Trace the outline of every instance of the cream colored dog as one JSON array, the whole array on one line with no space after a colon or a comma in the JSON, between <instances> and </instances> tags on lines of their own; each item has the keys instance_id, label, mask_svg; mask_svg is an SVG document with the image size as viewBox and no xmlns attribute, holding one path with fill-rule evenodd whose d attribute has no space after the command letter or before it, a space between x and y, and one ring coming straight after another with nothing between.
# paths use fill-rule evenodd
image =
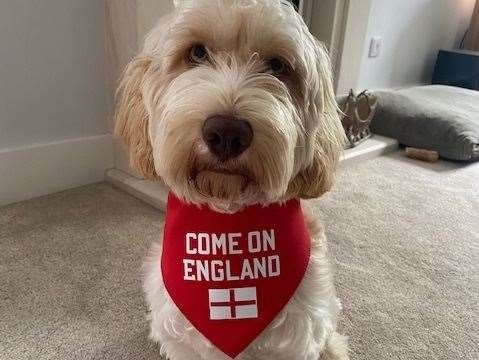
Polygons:
<instances>
[{"instance_id":1,"label":"cream colored dog","mask_svg":"<svg viewBox=\"0 0 479 360\"><path fill-rule=\"evenodd\" d=\"M117 114L117 132L129 146L133 166L149 179L162 179L177 196L189 202L207 204L217 211L234 212L250 204L283 201L293 198L315 198L329 190L342 142L343 133L338 116L332 85L329 59L321 44L311 35L302 19L288 2L280 0L177 0L173 13L162 20L147 38L143 51L127 67L120 87ZM348 359L346 340L335 331L340 304L335 295L324 233L318 222L308 218L312 242L312 253L307 272L294 297L274 321L237 359L313 360L324 359ZM160 243L153 250L147 269L144 287L151 312L151 338L161 343L163 353L171 360L223 360L228 358L195 330L178 310L165 291L158 263L162 248Z\"/></svg>"}]
</instances>

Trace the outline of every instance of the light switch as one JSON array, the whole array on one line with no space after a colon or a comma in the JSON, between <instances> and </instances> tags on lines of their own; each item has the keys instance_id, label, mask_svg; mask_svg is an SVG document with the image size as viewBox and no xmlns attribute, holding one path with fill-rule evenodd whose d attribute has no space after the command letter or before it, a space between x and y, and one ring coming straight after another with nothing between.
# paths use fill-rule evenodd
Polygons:
<instances>
[{"instance_id":1,"label":"light switch","mask_svg":"<svg viewBox=\"0 0 479 360\"><path fill-rule=\"evenodd\" d=\"M380 56L382 47L382 41L383 41L381 37L372 37L370 44L369 53L369 57L371 58L375 58Z\"/></svg>"}]
</instances>

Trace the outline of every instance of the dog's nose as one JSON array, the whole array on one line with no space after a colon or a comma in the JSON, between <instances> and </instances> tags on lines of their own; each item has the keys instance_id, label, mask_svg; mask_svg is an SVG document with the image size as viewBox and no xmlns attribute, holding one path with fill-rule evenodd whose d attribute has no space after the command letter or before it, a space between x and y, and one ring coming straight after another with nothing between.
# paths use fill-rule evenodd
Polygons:
<instances>
[{"instance_id":1,"label":"dog's nose","mask_svg":"<svg viewBox=\"0 0 479 360\"><path fill-rule=\"evenodd\" d=\"M224 161L238 157L241 154L250 146L253 139L253 131L251 125L247 121L231 116L218 115L207 118L203 125L202 134L203 138L209 149L209 150L221 160Z\"/></svg>"}]
</instances>

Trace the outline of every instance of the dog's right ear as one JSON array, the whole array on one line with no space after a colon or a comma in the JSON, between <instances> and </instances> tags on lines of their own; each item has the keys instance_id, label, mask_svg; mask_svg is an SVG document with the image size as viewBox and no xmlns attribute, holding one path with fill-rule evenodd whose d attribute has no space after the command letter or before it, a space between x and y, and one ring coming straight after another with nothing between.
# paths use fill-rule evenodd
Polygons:
<instances>
[{"instance_id":1,"label":"dog's right ear","mask_svg":"<svg viewBox=\"0 0 479 360\"><path fill-rule=\"evenodd\" d=\"M334 181L334 175L341 151L344 146L345 135L340 120L332 80L332 73L330 59L324 46L307 32L306 34L311 42L309 62L310 75L309 86L307 93L309 97L309 118L318 122L316 132L311 135L312 162L301 171L297 175L290 184L288 195L305 199L316 198L330 190Z\"/></svg>"},{"instance_id":2,"label":"dog's right ear","mask_svg":"<svg viewBox=\"0 0 479 360\"><path fill-rule=\"evenodd\" d=\"M148 179L158 179L154 166L153 151L148 130L149 116L144 104L142 90L145 74L148 70L152 62L149 56L139 55L128 64L125 70L117 92L117 99L115 119L116 123L115 130L115 134L120 136L129 149L130 161L132 167L139 171L141 175Z\"/></svg>"}]
</instances>

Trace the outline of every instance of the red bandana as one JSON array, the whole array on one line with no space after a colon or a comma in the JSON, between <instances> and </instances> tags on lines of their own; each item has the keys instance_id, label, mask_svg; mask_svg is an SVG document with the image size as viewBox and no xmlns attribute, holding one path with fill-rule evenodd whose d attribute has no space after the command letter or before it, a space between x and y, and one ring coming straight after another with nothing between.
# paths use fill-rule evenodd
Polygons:
<instances>
[{"instance_id":1,"label":"red bandana","mask_svg":"<svg viewBox=\"0 0 479 360\"><path fill-rule=\"evenodd\" d=\"M224 214L213 211L205 206L201 207L184 203L171 194L168 201L161 266L165 286L170 296L180 310L196 329L227 355L235 359L271 322L290 300L304 276L309 260L311 243L299 201L292 200L282 205L276 203L266 207L258 205L248 207L236 214Z\"/></svg>"}]
</instances>

